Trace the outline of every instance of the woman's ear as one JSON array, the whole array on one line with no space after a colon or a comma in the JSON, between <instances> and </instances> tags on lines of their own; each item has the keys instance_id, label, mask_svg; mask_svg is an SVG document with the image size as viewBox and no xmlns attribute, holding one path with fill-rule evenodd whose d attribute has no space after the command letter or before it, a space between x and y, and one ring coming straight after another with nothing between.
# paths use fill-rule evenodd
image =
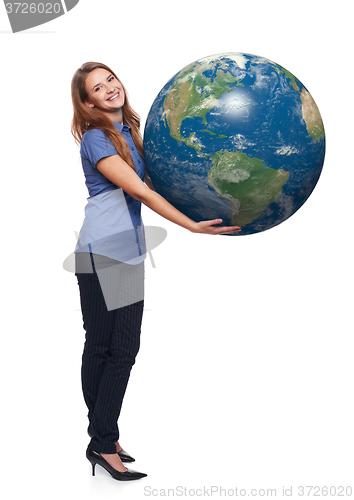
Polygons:
<instances>
[{"instance_id":1,"label":"woman's ear","mask_svg":"<svg viewBox=\"0 0 354 500\"><path fill-rule=\"evenodd\" d=\"M84 102L86 106L93 108L94 106L94 104L90 103L92 102L86 101Z\"/></svg>"}]
</instances>

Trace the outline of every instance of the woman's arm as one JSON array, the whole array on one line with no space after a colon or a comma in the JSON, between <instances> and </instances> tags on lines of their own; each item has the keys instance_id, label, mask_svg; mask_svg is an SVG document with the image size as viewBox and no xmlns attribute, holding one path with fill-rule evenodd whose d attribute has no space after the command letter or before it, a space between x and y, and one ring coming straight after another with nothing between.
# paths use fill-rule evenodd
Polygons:
<instances>
[{"instance_id":1,"label":"woman's arm","mask_svg":"<svg viewBox=\"0 0 354 500\"><path fill-rule=\"evenodd\" d=\"M196 223L182 213L174 207L155 191L147 187L144 183L128 164L118 155L114 155L102 159L98 161L96 166L101 173L133 198L138 200L163 217L176 224L195 233L216 234L223 234L232 233L240 231L239 226L234 226L214 227L214 225L222 222L222 220L218 219Z\"/></svg>"},{"instance_id":2,"label":"woman's arm","mask_svg":"<svg viewBox=\"0 0 354 500\"><path fill-rule=\"evenodd\" d=\"M148 188L154 191L156 191L151 181L150 177L146 174L146 176L145 181L144 181Z\"/></svg>"}]
</instances>

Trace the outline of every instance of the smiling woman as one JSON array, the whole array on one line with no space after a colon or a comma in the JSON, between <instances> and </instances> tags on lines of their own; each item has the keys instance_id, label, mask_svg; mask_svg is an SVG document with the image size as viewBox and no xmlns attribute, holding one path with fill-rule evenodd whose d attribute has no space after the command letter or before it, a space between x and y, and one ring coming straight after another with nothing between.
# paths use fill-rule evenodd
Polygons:
<instances>
[{"instance_id":1,"label":"smiling woman","mask_svg":"<svg viewBox=\"0 0 354 500\"><path fill-rule=\"evenodd\" d=\"M74 110L72 133L79 144L82 163L89 195L83 223L75 250L76 258L75 270L79 286L83 323L86 332L84 350L82 358L82 388L88 411L90 441L85 455L92 464L94 474L95 465L100 464L117 480L132 480L141 478L147 475L124 467L122 461L131 462L135 460L118 444L119 432L117 423L131 370L140 347L140 334L144 303L144 260L146 256L145 237L141 214L141 202L165 218L195 233L218 234L239 231L239 226L214 227L223 221L218 219L196 223L180 212L155 191L145 169L142 138L140 132L140 118L131 108L125 88L114 72L103 64L90 62L83 65L75 74L72 81L72 98Z\"/></svg>"},{"instance_id":2,"label":"smiling woman","mask_svg":"<svg viewBox=\"0 0 354 500\"><path fill-rule=\"evenodd\" d=\"M121 133L117 129L113 122L122 124L124 108L124 120L130 128L131 136L139 154L143 157L143 146L140 131L140 118L130 105L126 90L114 72L107 66L100 63L90 62L83 65L75 74L72 81L72 96L74 111L74 115L72 123L72 132L76 141L80 144L83 134L90 129L101 129L111 141L123 159L135 170L131 155L130 149ZM117 102L106 100L114 96L110 93L116 88L121 94Z\"/></svg>"},{"instance_id":3,"label":"smiling woman","mask_svg":"<svg viewBox=\"0 0 354 500\"><path fill-rule=\"evenodd\" d=\"M122 85L119 81L113 74L102 68L97 68L88 75L85 86L86 86L88 97L84 104L89 107L97 107L109 114L112 120L117 122L123 125L123 119L122 106L124 105L125 95Z\"/></svg>"}]
</instances>

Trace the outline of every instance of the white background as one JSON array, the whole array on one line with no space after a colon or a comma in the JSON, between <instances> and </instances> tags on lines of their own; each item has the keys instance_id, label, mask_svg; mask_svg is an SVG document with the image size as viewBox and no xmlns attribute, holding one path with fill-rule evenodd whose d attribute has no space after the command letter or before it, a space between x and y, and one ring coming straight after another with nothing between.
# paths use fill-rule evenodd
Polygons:
<instances>
[{"instance_id":1,"label":"white background","mask_svg":"<svg viewBox=\"0 0 354 500\"><path fill-rule=\"evenodd\" d=\"M4 8L0 6L1 79L1 281L2 285L1 384L1 488L7 498L61 499L66 498L134 498L178 494L176 487L181 486L185 496L199 495L199 488L243 489L276 488L278 497L292 485L295 498L300 486L353 486L353 356L352 287L353 123L351 27L347 1L332 3L314 0L236 2L135 0L130 2L82 0L71 12L55 20L26 32L12 34ZM84 61L101 61L116 70L144 124L152 102L165 83L183 67L201 57L224 52L243 52L267 57L288 69L308 88L320 110L326 130L326 156L323 172L313 194L301 209L286 222L261 234L239 237L195 235L166 221L143 206L144 224L162 226L169 232L166 241L153 251L156 269L146 260L146 304L140 351L131 375L120 420L121 445L137 459L131 468L147 472L148 478L128 483L116 482L99 466L94 478L84 452L88 443L86 409L81 392L80 369L84 335L76 277L62 269L63 260L72 252L83 218L87 195L78 149L69 131L72 114L70 84L73 73ZM219 489L212 498L226 497Z\"/></svg>"}]
</instances>

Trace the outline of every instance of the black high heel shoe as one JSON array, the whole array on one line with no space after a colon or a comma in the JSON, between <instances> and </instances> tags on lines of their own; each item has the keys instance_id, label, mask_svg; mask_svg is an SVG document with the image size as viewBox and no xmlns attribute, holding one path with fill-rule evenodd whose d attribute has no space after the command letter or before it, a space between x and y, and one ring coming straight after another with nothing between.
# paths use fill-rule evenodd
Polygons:
<instances>
[{"instance_id":1,"label":"black high heel shoe","mask_svg":"<svg viewBox=\"0 0 354 500\"><path fill-rule=\"evenodd\" d=\"M100 465L109 472L114 479L123 481L136 480L147 476L147 474L135 471L127 468L126 472L121 472L115 469L98 453L94 451L87 448L86 452L86 456L92 465L92 475L95 476L95 468L96 464Z\"/></svg>"},{"instance_id":2,"label":"black high heel shoe","mask_svg":"<svg viewBox=\"0 0 354 500\"><path fill-rule=\"evenodd\" d=\"M135 461L135 459L131 456L122 448L121 451L117 452L122 462L130 462L130 463ZM88 434L92 439L93 435L93 434L91 430L90 425L87 430Z\"/></svg>"}]
</instances>

